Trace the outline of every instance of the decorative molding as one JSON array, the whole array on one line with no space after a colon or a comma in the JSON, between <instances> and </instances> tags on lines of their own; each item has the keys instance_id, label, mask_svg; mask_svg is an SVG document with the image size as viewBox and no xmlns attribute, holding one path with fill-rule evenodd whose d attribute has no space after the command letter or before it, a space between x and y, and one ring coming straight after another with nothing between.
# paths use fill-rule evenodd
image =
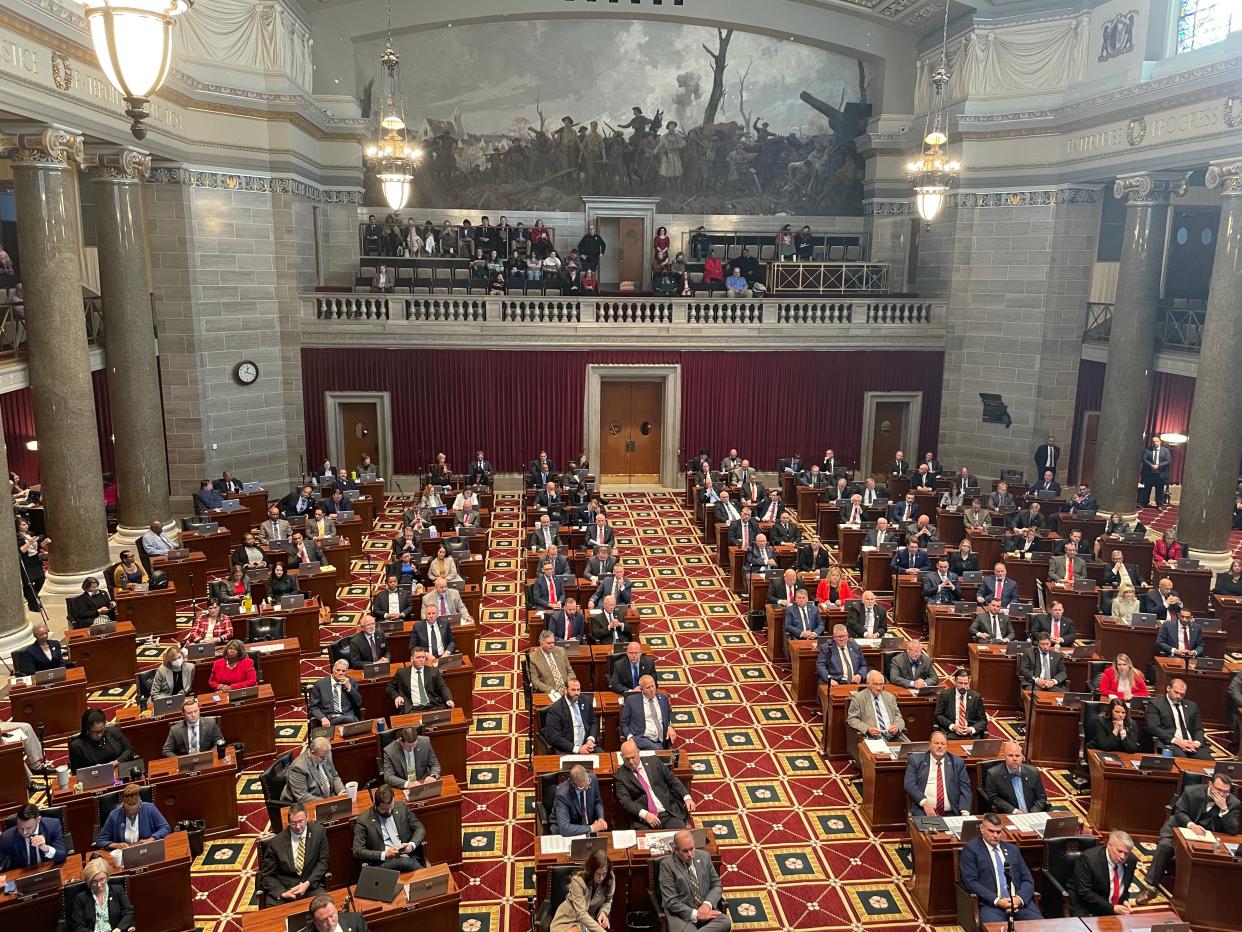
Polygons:
<instances>
[{"instance_id":1,"label":"decorative molding","mask_svg":"<svg viewBox=\"0 0 1242 932\"><path fill-rule=\"evenodd\" d=\"M894 200L877 200L865 200L863 204L863 216L904 216L910 212L910 201Z\"/></svg>"},{"instance_id":2,"label":"decorative molding","mask_svg":"<svg viewBox=\"0 0 1242 932\"><path fill-rule=\"evenodd\" d=\"M1205 180L1206 186L1210 189L1220 189L1219 193L1223 196L1230 197L1242 195L1242 158L1236 158L1211 162L1206 172Z\"/></svg>"},{"instance_id":3,"label":"decorative molding","mask_svg":"<svg viewBox=\"0 0 1242 932\"><path fill-rule=\"evenodd\" d=\"M362 202L362 189L343 189L321 188L296 178L262 176L220 172L172 166L160 166L151 170L150 183L269 194L285 194L302 197L321 203L359 206Z\"/></svg>"},{"instance_id":4,"label":"decorative molding","mask_svg":"<svg viewBox=\"0 0 1242 932\"><path fill-rule=\"evenodd\" d=\"M960 192L948 195L948 206L969 209L1004 207L1040 207L1067 204L1093 204L1098 202L1100 193L1099 188L1062 188L1045 190L997 192Z\"/></svg>"},{"instance_id":5,"label":"decorative molding","mask_svg":"<svg viewBox=\"0 0 1242 932\"><path fill-rule=\"evenodd\" d=\"M14 136L0 136L0 153L16 164L52 167L66 167L72 162L79 166L86 165L83 137L79 134L59 127L52 126L36 133L18 134Z\"/></svg>"},{"instance_id":6,"label":"decorative molding","mask_svg":"<svg viewBox=\"0 0 1242 932\"><path fill-rule=\"evenodd\" d=\"M151 168L151 157L149 153L132 147L126 147L114 152L97 154L98 173L95 179L102 182L123 183L140 183L149 177Z\"/></svg>"},{"instance_id":7,"label":"decorative molding","mask_svg":"<svg viewBox=\"0 0 1242 932\"><path fill-rule=\"evenodd\" d=\"M894 18L898 17L910 7L920 1L918 0L893 0L895 1L880 10L880 14L887 17Z\"/></svg>"},{"instance_id":8,"label":"decorative molding","mask_svg":"<svg viewBox=\"0 0 1242 932\"><path fill-rule=\"evenodd\" d=\"M1097 61L1103 63L1134 51L1134 28L1139 10L1133 9L1119 14L1102 24L1102 44Z\"/></svg>"},{"instance_id":9,"label":"decorative molding","mask_svg":"<svg viewBox=\"0 0 1242 932\"><path fill-rule=\"evenodd\" d=\"M1114 196L1118 199L1124 199L1128 205L1151 205L1168 203L1173 196L1184 196L1190 172L1139 172L1119 176L1114 183Z\"/></svg>"}]
</instances>

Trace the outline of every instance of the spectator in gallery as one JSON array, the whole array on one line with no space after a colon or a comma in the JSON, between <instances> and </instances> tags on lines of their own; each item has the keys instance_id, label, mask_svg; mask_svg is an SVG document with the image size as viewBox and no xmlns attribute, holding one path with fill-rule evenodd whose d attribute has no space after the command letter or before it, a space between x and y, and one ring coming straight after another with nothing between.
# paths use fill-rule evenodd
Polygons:
<instances>
[{"instance_id":1,"label":"spectator in gallery","mask_svg":"<svg viewBox=\"0 0 1242 932\"><path fill-rule=\"evenodd\" d=\"M704 282L724 282L724 271L722 261L716 254L716 250L712 248L709 255L704 261Z\"/></svg>"},{"instance_id":2,"label":"spectator in gallery","mask_svg":"<svg viewBox=\"0 0 1242 932\"><path fill-rule=\"evenodd\" d=\"M571 295L579 295L583 293L582 278L577 267L571 267L567 271L563 281L563 293Z\"/></svg>"},{"instance_id":3,"label":"spectator in gallery","mask_svg":"<svg viewBox=\"0 0 1242 932\"><path fill-rule=\"evenodd\" d=\"M735 266L730 276L725 282L726 289L728 296L746 298L751 297L751 292L748 281L742 274L741 269Z\"/></svg>"},{"instance_id":4,"label":"spectator in gallery","mask_svg":"<svg viewBox=\"0 0 1242 932\"><path fill-rule=\"evenodd\" d=\"M671 267L673 273L676 277L679 289L679 293L683 296L689 296L693 293L690 284L687 266L683 252L678 252L675 256L672 262Z\"/></svg>"},{"instance_id":5,"label":"spectator in gallery","mask_svg":"<svg viewBox=\"0 0 1242 932\"><path fill-rule=\"evenodd\" d=\"M671 243L667 228L660 225L653 240L654 259L662 263L668 259Z\"/></svg>"},{"instance_id":6,"label":"spectator in gallery","mask_svg":"<svg viewBox=\"0 0 1242 932\"><path fill-rule=\"evenodd\" d=\"M595 269L588 268L584 271L582 279L582 288L584 294L599 294L599 280Z\"/></svg>"},{"instance_id":7,"label":"spectator in gallery","mask_svg":"<svg viewBox=\"0 0 1242 932\"><path fill-rule=\"evenodd\" d=\"M385 265L380 265L377 270L374 278L372 287L374 292L381 293L389 293L393 291L395 277L392 271Z\"/></svg>"},{"instance_id":8,"label":"spectator in gallery","mask_svg":"<svg viewBox=\"0 0 1242 932\"><path fill-rule=\"evenodd\" d=\"M535 256L541 260L547 256L552 249L552 241L551 234L541 219L537 219L530 233L530 239L531 249Z\"/></svg>"},{"instance_id":9,"label":"spectator in gallery","mask_svg":"<svg viewBox=\"0 0 1242 932\"><path fill-rule=\"evenodd\" d=\"M690 247L692 256L695 261L703 261L711 254L712 250L710 238L706 235L704 226L698 226L691 235L690 240Z\"/></svg>"},{"instance_id":10,"label":"spectator in gallery","mask_svg":"<svg viewBox=\"0 0 1242 932\"><path fill-rule=\"evenodd\" d=\"M490 278L494 281L496 274L500 272L503 278L504 264L501 259L497 250L493 249L488 253L487 268Z\"/></svg>"},{"instance_id":11,"label":"spectator in gallery","mask_svg":"<svg viewBox=\"0 0 1242 932\"><path fill-rule=\"evenodd\" d=\"M796 253L795 237L790 224L785 224L775 237L775 249L778 259L785 262L793 261Z\"/></svg>"},{"instance_id":12,"label":"spectator in gallery","mask_svg":"<svg viewBox=\"0 0 1242 932\"><path fill-rule=\"evenodd\" d=\"M559 277L562 265L562 262L555 249L551 249L547 254L542 263L542 269L544 276L555 279Z\"/></svg>"},{"instance_id":13,"label":"spectator in gallery","mask_svg":"<svg viewBox=\"0 0 1242 932\"><path fill-rule=\"evenodd\" d=\"M507 286L503 270L493 272L489 286L489 293L495 295L504 295L507 291Z\"/></svg>"},{"instance_id":14,"label":"spectator in gallery","mask_svg":"<svg viewBox=\"0 0 1242 932\"><path fill-rule=\"evenodd\" d=\"M457 229L453 226L449 220L445 220L441 226L439 242L441 255L448 257L457 256L459 240Z\"/></svg>"},{"instance_id":15,"label":"spectator in gallery","mask_svg":"<svg viewBox=\"0 0 1242 932\"><path fill-rule=\"evenodd\" d=\"M799 261L804 262L811 261L814 249L813 236L809 225L805 225L796 235L794 240L796 256Z\"/></svg>"},{"instance_id":16,"label":"spectator in gallery","mask_svg":"<svg viewBox=\"0 0 1242 932\"><path fill-rule=\"evenodd\" d=\"M487 260L481 249L476 249L474 257L470 263L471 276L476 279L487 281L489 277L487 265Z\"/></svg>"},{"instance_id":17,"label":"spectator in gallery","mask_svg":"<svg viewBox=\"0 0 1242 932\"><path fill-rule=\"evenodd\" d=\"M463 219L461 226L461 230L458 236L458 257L469 258L474 254L476 247L474 230L469 219Z\"/></svg>"},{"instance_id":18,"label":"spectator in gallery","mask_svg":"<svg viewBox=\"0 0 1242 932\"><path fill-rule=\"evenodd\" d=\"M381 253L383 228L377 221L376 216L371 213L363 229L363 256L377 256Z\"/></svg>"}]
</instances>

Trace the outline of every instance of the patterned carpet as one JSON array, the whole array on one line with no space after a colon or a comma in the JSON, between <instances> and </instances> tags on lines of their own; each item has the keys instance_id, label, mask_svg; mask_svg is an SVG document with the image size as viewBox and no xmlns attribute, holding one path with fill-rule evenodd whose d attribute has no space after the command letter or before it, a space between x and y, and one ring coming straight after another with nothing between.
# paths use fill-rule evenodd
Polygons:
<instances>
[{"instance_id":1,"label":"patterned carpet","mask_svg":"<svg viewBox=\"0 0 1242 932\"><path fill-rule=\"evenodd\" d=\"M642 639L654 650L661 686L671 697L682 746L695 771L696 819L714 832L722 853L722 877L736 929L928 930L903 882L911 868L903 832L873 835L858 811L862 787L853 765L828 763L819 755L819 711L793 703L787 666L769 664L761 636L750 633L724 575L700 540L679 494L643 492L612 496L609 513L643 623ZM462 891L462 932L516 932L529 928L526 901L534 892L534 805L517 655L523 619L520 547L523 536L517 495L498 495L485 576L473 725L468 740L468 775L463 812L463 868L455 874ZM202 930L238 930L242 913L252 910L258 836L268 830L257 778L271 758L248 760L237 785L242 824L237 837L209 842L193 869L196 921ZM391 501L365 545L377 558L354 561L353 584L341 590L341 609L321 634L325 644L353 628L400 523L400 507ZM283 751L304 741L306 723L300 704L277 707L277 741ZM1065 773L1044 770L1052 803L1085 816L1089 798L1077 796ZM111 706L134 701L132 687L93 695L92 704ZM302 661L304 680L324 675L324 661ZM1014 721L996 719L992 725L995 736L1013 734ZM139 650L143 667L158 662L159 647ZM50 749L53 760L64 761L64 744Z\"/></svg>"}]
</instances>

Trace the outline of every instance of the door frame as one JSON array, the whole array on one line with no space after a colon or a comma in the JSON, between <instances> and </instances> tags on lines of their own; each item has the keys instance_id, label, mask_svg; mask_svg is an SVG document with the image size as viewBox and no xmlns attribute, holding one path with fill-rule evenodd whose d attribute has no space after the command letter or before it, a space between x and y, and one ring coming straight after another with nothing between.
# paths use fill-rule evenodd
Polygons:
<instances>
[{"instance_id":1,"label":"door frame","mask_svg":"<svg viewBox=\"0 0 1242 932\"><path fill-rule=\"evenodd\" d=\"M584 210L584 232L587 225L598 224L598 219L641 219L644 223L644 227L642 288L646 290L650 285L651 240L654 236L657 207L661 199L657 197L623 197L583 196ZM606 244L611 248L617 248L617 244Z\"/></svg>"},{"instance_id":2,"label":"door frame","mask_svg":"<svg viewBox=\"0 0 1242 932\"><path fill-rule=\"evenodd\" d=\"M584 410L584 447L591 463L600 466L600 417L601 387L603 382L653 381L663 383L663 424L661 432L660 483L667 488L676 488L680 447L681 419L681 366L676 364L660 365L631 365L587 364Z\"/></svg>"},{"instance_id":3,"label":"door frame","mask_svg":"<svg viewBox=\"0 0 1242 932\"><path fill-rule=\"evenodd\" d=\"M389 478L393 477L392 422L392 408L390 392L368 392L324 391L324 397L327 453L336 463L343 454L344 448L343 441L345 429L342 420L341 408L342 404L373 402L377 408L377 463L382 477ZM351 470L353 465L347 465Z\"/></svg>"},{"instance_id":4,"label":"door frame","mask_svg":"<svg viewBox=\"0 0 1242 932\"><path fill-rule=\"evenodd\" d=\"M863 472L861 468L862 462L871 465L875 422L875 405L881 402L896 402L908 404L907 416L903 421L901 448L910 463L916 464L922 461L922 453L917 449L923 399L923 391L907 392L889 392L869 391L864 393L864 409L860 450L859 471ZM872 475L873 471L865 473L864 477Z\"/></svg>"}]
</instances>

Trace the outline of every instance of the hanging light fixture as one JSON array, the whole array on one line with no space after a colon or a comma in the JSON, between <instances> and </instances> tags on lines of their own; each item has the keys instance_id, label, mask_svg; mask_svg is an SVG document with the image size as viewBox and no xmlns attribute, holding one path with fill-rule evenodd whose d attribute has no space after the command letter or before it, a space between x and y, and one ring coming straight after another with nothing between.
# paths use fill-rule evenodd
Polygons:
<instances>
[{"instance_id":1,"label":"hanging light fixture","mask_svg":"<svg viewBox=\"0 0 1242 932\"><path fill-rule=\"evenodd\" d=\"M410 144L404 113L404 102L401 92L399 57L393 48L391 34L391 2L388 6L388 32L385 50L380 58L381 70L379 85L379 137L367 146L366 155L375 168L385 199L392 210L400 210L406 205L412 189L413 171L422 154L420 149Z\"/></svg>"},{"instance_id":2,"label":"hanging light fixture","mask_svg":"<svg viewBox=\"0 0 1242 932\"><path fill-rule=\"evenodd\" d=\"M949 189L960 175L961 165L941 149L947 142L947 118L944 113L944 90L951 76L947 66L947 35L949 20L949 4L946 0L940 61L931 77L935 92L926 116L924 141L919 158L907 164L906 174L916 193L916 207L923 220L930 223L937 217L943 206Z\"/></svg>"},{"instance_id":3,"label":"hanging light fixture","mask_svg":"<svg viewBox=\"0 0 1242 932\"><path fill-rule=\"evenodd\" d=\"M132 120L131 131L135 138L142 139L148 134L144 122L150 115L148 108L149 99L164 82L170 66L172 51L172 31L176 17L190 9L193 0L83 0L94 48L101 68L111 84L123 95L128 106L125 114Z\"/></svg>"}]
</instances>

